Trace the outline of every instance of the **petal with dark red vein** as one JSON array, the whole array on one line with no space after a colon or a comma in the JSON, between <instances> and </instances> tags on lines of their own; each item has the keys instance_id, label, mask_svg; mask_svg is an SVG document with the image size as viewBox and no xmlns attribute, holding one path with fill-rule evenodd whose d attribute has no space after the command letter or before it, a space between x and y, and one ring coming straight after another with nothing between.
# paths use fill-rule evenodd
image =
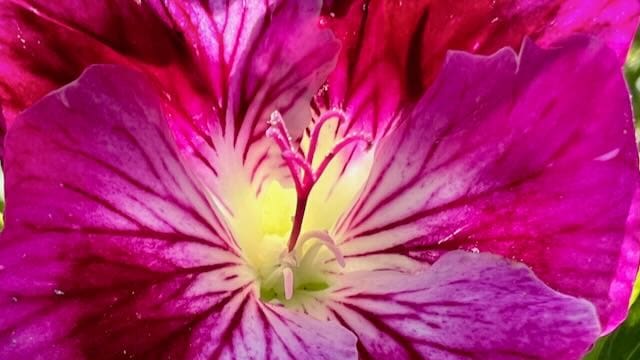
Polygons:
<instances>
[{"instance_id":1,"label":"petal with dark red vein","mask_svg":"<svg viewBox=\"0 0 640 360\"><path fill-rule=\"evenodd\" d=\"M455 52L451 55L438 80L414 109L406 112L400 127L380 143L371 174L358 201L338 227L339 237L346 241L341 247L347 259L379 254L399 254L431 262L444 252L458 248L492 252L521 261L532 267L538 276L556 290L591 300L596 304L605 330L611 329L621 320L618 314L626 312L628 301L613 301L610 292L616 281L619 266L637 266L637 257L629 264L622 260L625 241L625 225L638 179L638 161L629 96L615 56L608 48L583 38L575 38L550 50L542 50L527 42L519 58L507 48L488 58Z\"/></svg>"},{"instance_id":2,"label":"petal with dark red vein","mask_svg":"<svg viewBox=\"0 0 640 360\"><path fill-rule=\"evenodd\" d=\"M593 35L604 41L616 52L619 64L623 63L640 19L640 3L636 0L544 0L540 1L474 0L455 1L438 0L399 1L395 0L358 0L354 1L325 1L324 20L342 42L343 47L336 70L331 75L327 92L318 97L317 102L325 107L338 106L346 108L352 117L351 126L372 131L374 135L385 130L399 106L412 99L419 98L436 77L449 50L461 50L481 54L490 54L505 46L519 48L526 36L545 46L578 33Z\"/></svg>"},{"instance_id":3,"label":"petal with dark red vein","mask_svg":"<svg viewBox=\"0 0 640 360\"><path fill-rule=\"evenodd\" d=\"M0 239L0 358L30 358L46 354L50 358L76 358L109 359L123 357L148 358L271 358L292 359L302 357L330 359L332 355L355 359L355 336L339 326L259 303L255 297L254 277L226 238L226 230L199 183L193 180L181 162L165 123L158 100L142 75L117 66L103 65L91 67L74 83L46 97L20 116L8 133L6 162L8 199L7 226Z\"/></svg>"},{"instance_id":4,"label":"petal with dark red vein","mask_svg":"<svg viewBox=\"0 0 640 360\"><path fill-rule=\"evenodd\" d=\"M420 273L410 274L392 271L360 272L345 275L328 304L332 316L356 333L359 339L358 348L361 359L389 358L394 359L579 359L596 339L600 332L597 316L593 305L587 301L560 294L547 287L523 264L515 263L495 255L454 251L443 256L434 265Z\"/></svg>"},{"instance_id":5,"label":"petal with dark red vein","mask_svg":"<svg viewBox=\"0 0 640 360\"><path fill-rule=\"evenodd\" d=\"M191 142L193 153L192 160L199 173L207 180L206 184L232 216L246 206L246 199L239 199L242 192L255 198L256 189L270 179L289 177L278 151L274 151L273 141L265 136L270 116L276 110L281 113L294 140L299 138L311 119L310 99L324 81L334 65L339 45L330 31L319 27L320 2L315 1L274 0L254 3L238 1L231 2L215 1L204 7L197 3L172 1L167 4L167 10L177 27L196 48L202 62L211 70L211 79L217 99L213 106L216 120L209 130L213 135L211 140Z\"/></svg>"},{"instance_id":6,"label":"petal with dark red vein","mask_svg":"<svg viewBox=\"0 0 640 360\"><path fill-rule=\"evenodd\" d=\"M7 226L0 239L0 358L29 358L45 354L53 358L182 357L187 350L206 352L210 344L197 340L204 333L223 332L240 326L249 327L250 318L224 325L210 319L232 319L236 309L254 307L252 277L226 237L226 230L202 188L182 165L163 118L159 101L142 75L120 67L104 65L92 67L76 82L46 97L20 116L8 133L6 166L8 206L6 216ZM237 336L233 340L261 352L260 346Z\"/></svg>"},{"instance_id":7,"label":"petal with dark red vein","mask_svg":"<svg viewBox=\"0 0 640 360\"><path fill-rule=\"evenodd\" d=\"M182 110L195 114L206 108L196 100L206 95L206 87L194 69L188 46L166 21L155 13L162 8L150 1L111 0L99 2L80 0L64 0L53 3L40 0L1 0L0 5L0 94L9 124L13 122L15 115L49 92L77 78L86 67L95 63L117 63L137 68L153 75L166 93L180 104Z\"/></svg>"},{"instance_id":8,"label":"petal with dark red vein","mask_svg":"<svg viewBox=\"0 0 640 360\"><path fill-rule=\"evenodd\" d=\"M6 0L0 2L0 79L0 97L5 105L10 125L14 116L46 93L76 78L85 67L94 63L115 63L138 69L150 76L162 97L164 111L181 148L194 157L207 172L217 174L224 171L212 158L230 156L217 148L227 143L214 143L211 138L219 137L222 129L228 128L233 136L231 141L252 178L259 181L280 164L280 159L269 155L269 142L263 137L269 113L279 109L295 134L299 135L310 119L308 106L311 96L316 92L333 66L339 46L329 31L318 28L320 1L273 0L252 2L232 1L195 2L172 0L162 2L155 0L139 2L127 0L109 0L98 5L82 0L65 0L52 6L50 2L38 0Z\"/></svg>"},{"instance_id":9,"label":"petal with dark red vein","mask_svg":"<svg viewBox=\"0 0 640 360\"><path fill-rule=\"evenodd\" d=\"M342 359L357 359L356 338L353 333L335 323L317 320L307 315L276 306L261 303L251 295L244 298L239 297L224 308L220 314L212 314L203 327L196 334L195 340L192 344L195 350L188 353L186 358L233 359L319 359L323 360Z\"/></svg>"}]
</instances>

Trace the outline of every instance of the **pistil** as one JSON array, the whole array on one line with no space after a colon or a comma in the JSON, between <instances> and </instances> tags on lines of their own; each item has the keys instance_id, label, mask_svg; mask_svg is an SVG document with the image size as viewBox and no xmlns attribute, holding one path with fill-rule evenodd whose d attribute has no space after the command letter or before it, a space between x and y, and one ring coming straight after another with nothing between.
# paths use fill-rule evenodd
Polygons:
<instances>
[{"instance_id":1,"label":"pistil","mask_svg":"<svg viewBox=\"0 0 640 360\"><path fill-rule=\"evenodd\" d=\"M313 165L323 128L327 122L335 118L339 124L346 121L345 115L338 111L329 111L323 114L315 123L310 135L308 150L305 154L295 146L288 132L281 114L276 111L271 114L266 135L276 143L280 150L282 158L288 168L296 190L296 208L292 220L292 226L286 249L281 255L278 268L265 280L266 284L270 283L276 274L281 274L284 287L284 295L286 300L290 300L293 295L295 283L294 278L294 270L300 266L313 265L317 255L323 246L330 251L339 265L345 267L345 261L334 240L326 231L314 230L301 235L305 212L311 191L319 179L337 155L351 145L363 142L368 148L371 144L371 138L363 134L352 134L344 137L335 143L333 147L319 163L318 167L314 169ZM313 239L318 241L304 251L303 247L306 242Z\"/></svg>"},{"instance_id":2,"label":"pistil","mask_svg":"<svg viewBox=\"0 0 640 360\"><path fill-rule=\"evenodd\" d=\"M313 169L313 162L322 129L329 120L336 118L339 124L345 121L345 115L338 111L329 111L323 114L317 121L311 132L308 152L305 156L296 150L280 113L276 111L271 114L269 122L270 127L267 131L266 135L274 140L281 151L281 155L291 174L296 189L297 197L296 210L293 219L293 224L288 243L288 251L292 252L296 246L301 230L308 198L313 186L322 175L331 162L339 152L345 149L350 145L361 141L370 147L372 138L364 134L355 134L347 136L336 143L332 149L321 162L317 169Z\"/></svg>"}]
</instances>

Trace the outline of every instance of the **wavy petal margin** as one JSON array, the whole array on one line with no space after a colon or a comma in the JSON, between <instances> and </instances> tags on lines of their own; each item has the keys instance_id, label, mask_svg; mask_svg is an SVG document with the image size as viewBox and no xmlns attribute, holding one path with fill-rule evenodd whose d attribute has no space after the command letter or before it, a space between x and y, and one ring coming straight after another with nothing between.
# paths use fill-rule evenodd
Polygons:
<instances>
[{"instance_id":1,"label":"wavy petal margin","mask_svg":"<svg viewBox=\"0 0 640 360\"><path fill-rule=\"evenodd\" d=\"M547 287L525 265L512 262L498 256L454 251L443 256L432 266L420 273L409 274L395 271L359 272L345 275L328 305L332 316L357 334L360 359L476 359L580 359L601 332L594 306L590 302L560 294Z\"/></svg>"},{"instance_id":2,"label":"wavy petal margin","mask_svg":"<svg viewBox=\"0 0 640 360\"><path fill-rule=\"evenodd\" d=\"M367 256L395 254L431 263L445 252L458 248L496 253L528 264L542 280L558 291L590 300L596 304L605 331L612 329L623 319L627 304L632 282L617 280L621 274L637 271L639 257L623 253L630 238L625 235L632 197L638 185L638 158L629 95L616 58L612 51L596 42L583 38L575 38L545 51L527 41L519 57L507 48L488 58L453 52L439 78L415 108L406 112L398 129L382 141L378 148L372 173L359 200L338 227L346 257L364 261Z\"/></svg>"},{"instance_id":3,"label":"wavy petal margin","mask_svg":"<svg viewBox=\"0 0 640 360\"><path fill-rule=\"evenodd\" d=\"M355 336L339 326L259 303L252 285L253 277L229 240L225 224L221 222L207 194L183 164L163 117L160 102L143 75L118 66L103 65L91 67L75 82L49 95L21 115L8 133L6 167L8 204L5 229L0 236L0 359L49 357L54 359L173 358L274 358L293 359L301 357L329 359L336 355L342 358L355 358Z\"/></svg>"},{"instance_id":4,"label":"wavy petal margin","mask_svg":"<svg viewBox=\"0 0 640 360\"><path fill-rule=\"evenodd\" d=\"M325 98L331 105L344 103L354 117L353 126L370 128L374 133L390 119L384 115L409 98L419 98L437 76L449 50L460 50L478 54L490 54L506 46L518 48L526 37L534 39L539 45L547 46L576 34L587 34L599 38L615 51L620 65L624 62L640 18L640 3L636 0L541 0L534 1L484 0L463 0L459 1L433 0L400 1L394 0L342 0L325 2L323 15L327 26L335 31L343 46L337 69L332 75L328 94Z\"/></svg>"}]
</instances>

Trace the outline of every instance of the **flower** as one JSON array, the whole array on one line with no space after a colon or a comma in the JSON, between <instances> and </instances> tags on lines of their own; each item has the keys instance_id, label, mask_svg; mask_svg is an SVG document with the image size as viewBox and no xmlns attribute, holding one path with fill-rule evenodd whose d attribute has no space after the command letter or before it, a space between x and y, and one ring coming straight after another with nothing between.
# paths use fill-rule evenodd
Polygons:
<instances>
[{"instance_id":1,"label":"flower","mask_svg":"<svg viewBox=\"0 0 640 360\"><path fill-rule=\"evenodd\" d=\"M8 126L4 150L7 196L6 227L0 238L0 358L340 358L579 358L600 334L613 328L624 318L638 262L635 201L638 163L629 98L619 67L639 12L635 3L611 0L576 11L584 2L504 3L452 5L445 2L350 2L321 5L316 1L104 2L93 8L71 0L54 5L37 1L2 1L0 7L2 101ZM527 36L519 55L511 49ZM84 71L77 80L44 96ZM463 35L474 24L482 30Z\"/></svg>"}]
</instances>

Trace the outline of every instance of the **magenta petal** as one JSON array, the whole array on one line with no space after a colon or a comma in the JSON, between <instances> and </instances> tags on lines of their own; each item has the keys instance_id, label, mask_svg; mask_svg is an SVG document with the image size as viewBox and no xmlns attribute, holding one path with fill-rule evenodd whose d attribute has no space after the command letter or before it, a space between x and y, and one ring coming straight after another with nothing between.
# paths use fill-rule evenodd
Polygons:
<instances>
[{"instance_id":1,"label":"magenta petal","mask_svg":"<svg viewBox=\"0 0 640 360\"><path fill-rule=\"evenodd\" d=\"M638 162L629 97L616 57L610 50L585 39L574 39L551 50L541 50L530 43L526 44L519 59L508 48L487 58L459 53L451 54L441 75L415 109L406 112L402 125L379 146L371 175L360 199L338 228L346 242L343 247L348 259L378 254L400 254L419 260L431 262L444 252L457 248L492 252L521 261L532 267L538 276L556 290L594 301L606 331L616 325L627 308L627 301L611 294L620 267L637 267L637 256L624 261L625 227L638 178Z\"/></svg>"},{"instance_id":2,"label":"magenta petal","mask_svg":"<svg viewBox=\"0 0 640 360\"><path fill-rule=\"evenodd\" d=\"M518 49L525 37L532 37L539 45L549 46L555 42L576 34L587 34L597 36L616 52L619 64L623 63L640 19L640 3L635 0L555 0L533 1L485 0L433 0L397 1L393 0L361 1L325 1L325 21L343 43L343 49L336 69L330 78L328 92L317 100L322 104L344 106L352 116L352 127L370 130L374 135L386 128L398 106L413 98L420 96L437 76L449 50L461 50L478 54L490 54L507 45Z\"/></svg>"},{"instance_id":3,"label":"magenta petal","mask_svg":"<svg viewBox=\"0 0 640 360\"><path fill-rule=\"evenodd\" d=\"M3 113L3 109L1 105L0 106L0 160L1 162L4 158L4 145L5 135L6 137L7 126L6 119Z\"/></svg>"},{"instance_id":4,"label":"magenta petal","mask_svg":"<svg viewBox=\"0 0 640 360\"><path fill-rule=\"evenodd\" d=\"M312 318L307 315L279 307L262 304L253 295L245 293L225 302L222 306L216 305L215 310L210 312L200 328L195 330L187 354L176 354L177 358L196 359L280 359L286 360L309 359L320 359L324 360L341 359L357 359L356 340L354 334L338 324Z\"/></svg>"},{"instance_id":5,"label":"magenta petal","mask_svg":"<svg viewBox=\"0 0 640 360\"><path fill-rule=\"evenodd\" d=\"M338 325L316 320L304 315L262 304L256 299L253 275L229 244L226 230L201 187L182 164L166 126L159 101L142 75L114 65L92 66L75 82L49 95L18 117L8 134L6 164L8 201L6 227L0 238L0 359L48 358L61 359L94 359L139 358L157 359L228 358L331 359L333 355L349 360L356 358L355 335Z\"/></svg>"},{"instance_id":6,"label":"magenta petal","mask_svg":"<svg viewBox=\"0 0 640 360\"><path fill-rule=\"evenodd\" d=\"M6 227L0 238L0 358L32 358L35 353L59 354L63 358L76 358L82 352L89 358L112 358L128 354L171 354L186 349L191 333L216 306L220 307L236 293L247 287L249 280L241 275L241 260L228 245L224 228L202 190L181 163L167 130L158 100L140 74L115 66L93 66L76 82L46 97L21 115L8 132L5 164L7 197Z\"/></svg>"},{"instance_id":7,"label":"magenta petal","mask_svg":"<svg viewBox=\"0 0 640 360\"><path fill-rule=\"evenodd\" d=\"M320 1L276 0L261 2L233 1L229 2L214 1L204 4L200 2L168 1L165 9L177 29L192 46L195 59L202 68L215 100L210 103L211 110L196 114L195 118L202 119L206 126L195 131L191 128L177 129L181 147L186 147L199 173L215 194L227 193L246 178L257 187L267 178L282 178L288 176L279 153L272 151L274 144L265 134L271 114L277 110L283 117L293 138L298 138L311 119L309 104L311 98L322 84L335 63L339 45L330 31L319 27ZM216 179L232 185L216 183ZM233 211L236 205L226 204ZM240 175L238 165L244 166ZM229 201L221 196L222 203Z\"/></svg>"},{"instance_id":8,"label":"magenta petal","mask_svg":"<svg viewBox=\"0 0 640 360\"><path fill-rule=\"evenodd\" d=\"M89 1L67 0L53 2L38 0L2 0L0 6L0 94L9 124L13 122L15 115L49 92L75 79L88 66L95 63L117 63L141 69L153 75L173 98L188 96L181 106L195 113L199 109L189 109L189 103L200 96L197 91L203 92L202 78L194 73L188 48L180 39L167 22L157 16L155 8L147 1L109 0L97 3Z\"/></svg>"},{"instance_id":9,"label":"magenta petal","mask_svg":"<svg viewBox=\"0 0 640 360\"><path fill-rule=\"evenodd\" d=\"M443 256L432 266L420 273L410 274L392 271L362 272L345 275L329 306L335 317L358 336L359 358L420 359L580 359L601 332L594 307L590 302L560 294L547 287L526 266L489 254L473 254L455 250Z\"/></svg>"},{"instance_id":10,"label":"magenta petal","mask_svg":"<svg viewBox=\"0 0 640 360\"><path fill-rule=\"evenodd\" d=\"M214 175L220 172L219 166L209 160L217 150L211 138L227 134L251 177L264 177L264 168L273 169L280 165L280 159L270 159L263 135L270 112L279 109L296 137L310 120L309 102L333 66L339 46L330 31L319 29L320 2L283 0L265 1L219 1L201 2L176 0L156 1L107 0L97 5L90 2L69 0L54 3L38 0L10 1L0 1L0 96L10 125L16 115L46 93L76 78L86 66L96 63L122 64L146 73L160 93L167 119L176 135L180 149L190 154Z\"/></svg>"}]
</instances>

